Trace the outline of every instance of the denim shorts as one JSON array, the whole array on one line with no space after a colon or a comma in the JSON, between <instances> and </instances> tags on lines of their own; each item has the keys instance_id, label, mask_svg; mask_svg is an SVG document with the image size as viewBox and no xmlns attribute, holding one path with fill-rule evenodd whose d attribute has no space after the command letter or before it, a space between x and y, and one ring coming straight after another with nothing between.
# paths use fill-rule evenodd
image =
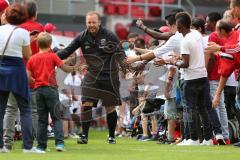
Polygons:
<instances>
[{"instance_id":1,"label":"denim shorts","mask_svg":"<svg viewBox=\"0 0 240 160\"><path fill-rule=\"evenodd\" d=\"M164 115L165 119L167 119L176 120L178 117L178 113L176 105L176 101L175 98L171 98L171 99L166 100L164 106Z\"/></svg>"}]
</instances>

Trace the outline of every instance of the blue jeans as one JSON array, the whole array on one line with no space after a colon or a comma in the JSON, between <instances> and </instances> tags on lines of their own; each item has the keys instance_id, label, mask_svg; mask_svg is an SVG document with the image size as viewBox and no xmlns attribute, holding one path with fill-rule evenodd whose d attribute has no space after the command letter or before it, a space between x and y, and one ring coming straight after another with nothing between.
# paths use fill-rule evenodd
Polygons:
<instances>
[{"instance_id":1,"label":"blue jeans","mask_svg":"<svg viewBox=\"0 0 240 160\"><path fill-rule=\"evenodd\" d=\"M26 149L31 149L33 144L32 125L32 115L31 108L28 102L22 97L18 95L13 93L14 96L17 102L20 112L20 119L22 132L23 142L23 148ZM8 91L0 91L0 148L4 147L3 146L3 121L7 104L9 93Z\"/></svg>"},{"instance_id":2,"label":"blue jeans","mask_svg":"<svg viewBox=\"0 0 240 160\"><path fill-rule=\"evenodd\" d=\"M215 89L213 92L212 88L213 90L213 81L209 81L210 86L210 90L206 93L206 98L207 102L208 102L210 103L206 103L207 108L209 117L211 122L212 127L215 135L220 134L222 134L222 130L220 120L217 113L216 109L212 108L212 100L214 95L212 94L215 94Z\"/></svg>"},{"instance_id":3,"label":"blue jeans","mask_svg":"<svg viewBox=\"0 0 240 160\"><path fill-rule=\"evenodd\" d=\"M207 78L201 78L197 79L191 80L186 80L184 83L184 97L186 101L186 109L189 128L190 133L190 137L193 141L198 139L198 130L197 125L198 127L198 122L197 118L199 113L202 122L203 130L203 137L206 141L212 138L212 132L210 126L210 121L207 112L206 102L206 98L205 94L210 91L209 90L209 83Z\"/></svg>"},{"instance_id":4,"label":"blue jeans","mask_svg":"<svg viewBox=\"0 0 240 160\"><path fill-rule=\"evenodd\" d=\"M220 120L222 132L224 139L229 139L229 135L228 122L228 118L227 113L224 102L224 95L222 91L220 99L220 103L218 107L216 109L219 120ZM210 81L210 92L212 100L214 95L215 95L218 84L218 81Z\"/></svg>"},{"instance_id":5,"label":"blue jeans","mask_svg":"<svg viewBox=\"0 0 240 160\"><path fill-rule=\"evenodd\" d=\"M45 86L47 87L40 87L36 89L37 112L38 114L38 122L37 137L38 145L37 147L45 150L47 147L47 139L48 139L47 135L48 121L48 117L49 113L50 113L53 124L53 128L55 136L55 145L62 144L64 144L64 136L63 131L62 120L58 119L55 114L54 109L58 103L59 101L58 90L50 87Z\"/></svg>"},{"instance_id":6,"label":"blue jeans","mask_svg":"<svg viewBox=\"0 0 240 160\"><path fill-rule=\"evenodd\" d=\"M239 112L240 110L240 81L239 79L238 83L236 95L236 108Z\"/></svg>"}]
</instances>

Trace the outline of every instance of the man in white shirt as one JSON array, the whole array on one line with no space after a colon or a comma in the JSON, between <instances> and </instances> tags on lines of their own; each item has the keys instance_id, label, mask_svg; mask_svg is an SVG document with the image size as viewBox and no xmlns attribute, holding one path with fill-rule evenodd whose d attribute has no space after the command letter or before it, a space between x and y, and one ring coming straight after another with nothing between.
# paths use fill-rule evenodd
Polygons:
<instances>
[{"instance_id":1,"label":"man in white shirt","mask_svg":"<svg viewBox=\"0 0 240 160\"><path fill-rule=\"evenodd\" d=\"M194 30L190 30L191 22L191 18L189 14L185 12L181 12L176 15L176 22L178 31L183 34L184 38L181 42L181 60L174 60L170 63L180 68L184 68L184 78L185 82L184 87L184 97L186 101L186 107L188 115L188 122L190 134L190 139L185 142L184 145L199 145L197 130L197 114L199 113L202 121L203 129L204 133L203 134L204 141L203 141L202 145L212 145L212 133L210 128L210 124L206 106L207 106L206 102L206 98L205 94L209 94L209 83L207 77L207 71L205 67L204 54L203 39L201 35L198 31Z\"/></svg>"}]
</instances>

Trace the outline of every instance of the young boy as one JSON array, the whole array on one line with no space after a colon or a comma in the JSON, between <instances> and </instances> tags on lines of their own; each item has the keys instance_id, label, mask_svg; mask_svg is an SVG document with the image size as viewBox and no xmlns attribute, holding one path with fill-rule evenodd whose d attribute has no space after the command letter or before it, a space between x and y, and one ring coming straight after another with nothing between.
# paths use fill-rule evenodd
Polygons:
<instances>
[{"instance_id":1,"label":"young boy","mask_svg":"<svg viewBox=\"0 0 240 160\"><path fill-rule=\"evenodd\" d=\"M77 69L77 66L68 66L64 64L60 59L51 49L52 38L48 33L43 32L38 35L37 40L40 49L39 53L32 56L29 60L27 64L27 69L29 77L31 77L30 82L34 84L34 88L36 91L37 108L38 116L37 143L38 141L37 149L44 154L47 147L47 136L48 116L50 112L53 123L53 127L55 136L55 143L57 151L64 151L64 138L62 125L62 121L58 118L54 112L56 106L59 101L55 71L55 67L59 67L61 69L66 72L72 72Z\"/></svg>"}]
</instances>

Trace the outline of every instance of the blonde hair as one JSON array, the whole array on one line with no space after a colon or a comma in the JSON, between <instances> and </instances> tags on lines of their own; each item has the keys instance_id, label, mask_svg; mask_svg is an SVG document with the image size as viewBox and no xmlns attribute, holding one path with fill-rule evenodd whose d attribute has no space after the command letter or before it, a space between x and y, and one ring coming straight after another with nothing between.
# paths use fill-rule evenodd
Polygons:
<instances>
[{"instance_id":1,"label":"blonde hair","mask_svg":"<svg viewBox=\"0 0 240 160\"><path fill-rule=\"evenodd\" d=\"M46 32L42 32L38 35L37 39L38 45L40 49L45 49L50 48L50 47L52 43L52 38L50 34Z\"/></svg>"},{"instance_id":2,"label":"blonde hair","mask_svg":"<svg viewBox=\"0 0 240 160\"><path fill-rule=\"evenodd\" d=\"M99 12L95 11L89 11L88 13L87 11L86 17L90 15L97 15L99 21L101 21L101 16Z\"/></svg>"},{"instance_id":3,"label":"blonde hair","mask_svg":"<svg viewBox=\"0 0 240 160\"><path fill-rule=\"evenodd\" d=\"M240 0L231 0L230 3L230 8L236 7L240 7Z\"/></svg>"}]
</instances>

